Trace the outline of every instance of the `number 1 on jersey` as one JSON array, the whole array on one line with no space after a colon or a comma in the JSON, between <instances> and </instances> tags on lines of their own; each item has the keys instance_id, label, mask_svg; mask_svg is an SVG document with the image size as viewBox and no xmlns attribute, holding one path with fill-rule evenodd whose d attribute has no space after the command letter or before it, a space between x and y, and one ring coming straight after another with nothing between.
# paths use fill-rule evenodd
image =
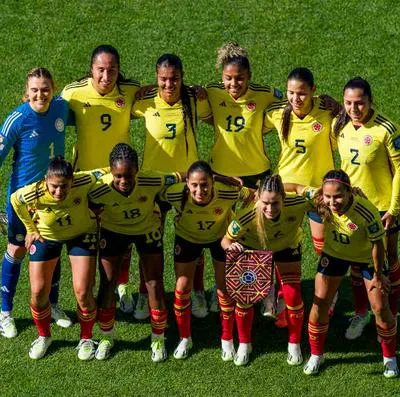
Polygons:
<instances>
[{"instance_id":1,"label":"number 1 on jersey","mask_svg":"<svg viewBox=\"0 0 400 397\"><path fill-rule=\"evenodd\" d=\"M54 142L52 142L51 144L50 142L49 148L50 156L49 154L49 159L53 159L55 156L54 146Z\"/></svg>"}]
</instances>

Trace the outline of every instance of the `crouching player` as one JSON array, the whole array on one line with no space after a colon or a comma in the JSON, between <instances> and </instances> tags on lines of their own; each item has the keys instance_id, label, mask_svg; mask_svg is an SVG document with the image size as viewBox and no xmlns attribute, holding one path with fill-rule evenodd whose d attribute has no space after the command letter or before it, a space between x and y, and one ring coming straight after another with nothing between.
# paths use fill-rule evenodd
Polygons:
<instances>
[{"instance_id":1,"label":"crouching player","mask_svg":"<svg viewBox=\"0 0 400 397\"><path fill-rule=\"evenodd\" d=\"M294 184L285 184L286 189L302 193L304 197L314 204L325 224L324 247L319 261L317 274L315 280L315 289L313 305L310 313L308 327L311 356L304 368L304 373L308 375L314 375L318 373L321 365L324 361L324 347L329 325L328 309L337 290L343 278L352 264L359 266L368 294L368 298L375 316L377 330L383 354L384 370L383 375L387 378L397 377L399 372L396 357L396 321L389 307L388 296L390 289L390 282L383 273L386 261L384 240L385 232L378 210L365 198L353 195L348 175L343 170L331 170L324 176L321 188L317 190Z\"/></svg>"},{"instance_id":2,"label":"crouching player","mask_svg":"<svg viewBox=\"0 0 400 397\"><path fill-rule=\"evenodd\" d=\"M29 274L31 287L31 299L30 304L32 316L38 331L39 337L32 343L29 353L30 358L39 359L43 357L52 341L50 332L51 308L49 301L49 294L53 274L63 246L65 243L71 264L73 285L77 303L77 316L79 320L81 330L78 348L78 358L82 360L91 360L94 356L95 350L95 344L92 340L92 331L96 316L96 306L92 291L95 277L95 262L97 245L96 226L88 208L87 193L94 184L100 172L83 172L73 173L72 165L61 157L57 156L50 162L45 179L17 190L11 197L11 202L15 211L25 225L27 232L25 240L25 246L30 252ZM32 219L29 212L28 207L32 207L36 210Z\"/></svg>"}]
</instances>

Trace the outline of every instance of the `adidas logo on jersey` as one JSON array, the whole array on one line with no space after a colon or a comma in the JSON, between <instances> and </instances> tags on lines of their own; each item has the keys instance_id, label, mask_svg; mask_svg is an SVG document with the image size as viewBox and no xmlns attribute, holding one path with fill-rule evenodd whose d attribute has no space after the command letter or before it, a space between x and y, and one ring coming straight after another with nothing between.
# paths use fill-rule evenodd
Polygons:
<instances>
[{"instance_id":1,"label":"adidas logo on jersey","mask_svg":"<svg viewBox=\"0 0 400 397\"><path fill-rule=\"evenodd\" d=\"M160 117L160 113L158 111L152 115L155 117Z\"/></svg>"},{"instance_id":2,"label":"adidas logo on jersey","mask_svg":"<svg viewBox=\"0 0 400 397\"><path fill-rule=\"evenodd\" d=\"M226 101L222 101L219 105L219 106L226 107L227 106L225 102Z\"/></svg>"},{"instance_id":3,"label":"adidas logo on jersey","mask_svg":"<svg viewBox=\"0 0 400 397\"><path fill-rule=\"evenodd\" d=\"M33 130L29 137L30 138L34 138L39 136L39 134L34 130Z\"/></svg>"},{"instance_id":4,"label":"adidas logo on jersey","mask_svg":"<svg viewBox=\"0 0 400 397\"><path fill-rule=\"evenodd\" d=\"M90 108L91 106L92 105L88 102L87 101L84 105L84 108Z\"/></svg>"},{"instance_id":5,"label":"adidas logo on jersey","mask_svg":"<svg viewBox=\"0 0 400 397\"><path fill-rule=\"evenodd\" d=\"M116 201L113 205L113 207L115 207L119 206L119 205Z\"/></svg>"}]
</instances>

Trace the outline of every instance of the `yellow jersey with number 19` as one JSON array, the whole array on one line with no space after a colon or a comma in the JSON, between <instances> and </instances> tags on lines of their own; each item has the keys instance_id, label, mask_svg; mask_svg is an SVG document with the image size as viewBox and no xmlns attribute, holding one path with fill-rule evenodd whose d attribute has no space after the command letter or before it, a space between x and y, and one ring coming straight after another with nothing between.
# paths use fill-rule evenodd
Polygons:
<instances>
[{"instance_id":1,"label":"yellow jersey with number 19","mask_svg":"<svg viewBox=\"0 0 400 397\"><path fill-rule=\"evenodd\" d=\"M109 165L109 155L116 144L121 142L126 143L130 143L131 139L129 134L131 109L135 98L135 94L140 86L139 82L130 80L119 83L119 87L116 85L112 91L105 95L100 95L93 86L91 77L84 79L65 86L61 96L68 102L73 117L69 124L73 124L76 126L77 138L77 144L75 150L75 156L77 156L77 169L84 170L106 167Z\"/></svg>"},{"instance_id":2,"label":"yellow jersey with number 19","mask_svg":"<svg viewBox=\"0 0 400 397\"><path fill-rule=\"evenodd\" d=\"M211 165L214 171L220 174L230 176L247 176L259 174L270 169L270 162L264 149L263 132L263 122L264 112L268 105L283 97L279 90L266 86L250 83L246 93L236 100L232 97L224 87L223 83L212 83L206 86L214 120L214 127L216 139L211 155Z\"/></svg>"},{"instance_id":3,"label":"yellow jersey with number 19","mask_svg":"<svg viewBox=\"0 0 400 397\"><path fill-rule=\"evenodd\" d=\"M85 233L90 233L96 231L96 223L89 210L87 194L97 181L104 173L101 169L88 172L80 172L74 173L74 178L72 186L66 198L62 201L56 201L49 192L45 180L31 184L20 189L13 193L11 197L11 202L15 211L20 218L29 233L39 232L43 238L50 240L69 240L79 236ZM35 209L34 220L28 210L28 207Z\"/></svg>"},{"instance_id":4,"label":"yellow jersey with number 19","mask_svg":"<svg viewBox=\"0 0 400 397\"><path fill-rule=\"evenodd\" d=\"M361 188L371 202L381 211L387 211L396 216L400 214L400 132L397 126L385 117L375 111L370 120L364 125L356 130L350 120L340 132L338 138L338 146L341 159L341 167L349 176L352 184Z\"/></svg>"},{"instance_id":5,"label":"yellow jersey with number 19","mask_svg":"<svg viewBox=\"0 0 400 397\"><path fill-rule=\"evenodd\" d=\"M142 99L136 101L133 107L132 113L134 117L145 117L146 132L142 168L144 170L156 170L166 172L171 172L172 170L185 171L198 159L195 135L193 131L188 116L184 121L182 100L180 100L173 105L166 103L159 95L158 88L154 88ZM210 106L207 100L195 100L194 96L189 92L189 94L194 126L196 126L197 120L195 119L206 120L212 117Z\"/></svg>"},{"instance_id":6,"label":"yellow jersey with number 19","mask_svg":"<svg viewBox=\"0 0 400 397\"><path fill-rule=\"evenodd\" d=\"M287 104L287 101L277 102L269 106L264 121L264 129L268 131L274 128L278 131L281 147L281 152L279 161L277 167L277 171L282 178L283 182L315 186L321 185L323 177L328 171L334 168L332 150L336 145L335 139L331 127L333 118L324 101L317 97L313 98L313 106L311 111L303 118L299 118L292 110L290 114L290 123L288 141L284 140L282 134L282 127L283 111Z\"/></svg>"}]
</instances>

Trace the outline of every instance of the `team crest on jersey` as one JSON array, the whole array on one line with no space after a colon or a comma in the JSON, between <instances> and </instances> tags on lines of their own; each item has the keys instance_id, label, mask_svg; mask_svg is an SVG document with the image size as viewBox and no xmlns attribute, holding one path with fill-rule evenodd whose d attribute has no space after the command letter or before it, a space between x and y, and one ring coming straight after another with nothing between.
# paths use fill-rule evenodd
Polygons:
<instances>
[{"instance_id":1,"label":"team crest on jersey","mask_svg":"<svg viewBox=\"0 0 400 397\"><path fill-rule=\"evenodd\" d=\"M250 111L254 111L256 108L256 103L253 101L251 101L247 103L247 109Z\"/></svg>"},{"instance_id":2,"label":"team crest on jersey","mask_svg":"<svg viewBox=\"0 0 400 397\"><path fill-rule=\"evenodd\" d=\"M101 240L100 238L99 245L102 250L103 249L105 248L107 244L106 239L102 238Z\"/></svg>"},{"instance_id":3,"label":"team crest on jersey","mask_svg":"<svg viewBox=\"0 0 400 397\"><path fill-rule=\"evenodd\" d=\"M35 245L32 244L30 247L29 252L31 255L34 255L37 249Z\"/></svg>"},{"instance_id":4,"label":"team crest on jersey","mask_svg":"<svg viewBox=\"0 0 400 397\"><path fill-rule=\"evenodd\" d=\"M116 99L115 103L118 108L121 108L125 106L125 99L122 97L120 97Z\"/></svg>"},{"instance_id":5,"label":"team crest on jersey","mask_svg":"<svg viewBox=\"0 0 400 397\"><path fill-rule=\"evenodd\" d=\"M349 223L347 224L349 225L347 225L350 230L353 231L357 230L358 228L359 227L355 224L351 222Z\"/></svg>"},{"instance_id":6,"label":"team crest on jersey","mask_svg":"<svg viewBox=\"0 0 400 397\"><path fill-rule=\"evenodd\" d=\"M141 202L145 202L149 199L148 198L147 196L143 196L139 197L138 201Z\"/></svg>"},{"instance_id":7,"label":"team crest on jersey","mask_svg":"<svg viewBox=\"0 0 400 397\"><path fill-rule=\"evenodd\" d=\"M373 140L372 136L368 135L365 135L363 138L364 144L367 145L371 145L373 141Z\"/></svg>"},{"instance_id":8,"label":"team crest on jersey","mask_svg":"<svg viewBox=\"0 0 400 397\"><path fill-rule=\"evenodd\" d=\"M79 197L75 198L73 201L74 205L79 205L82 201L83 200Z\"/></svg>"},{"instance_id":9,"label":"team crest on jersey","mask_svg":"<svg viewBox=\"0 0 400 397\"><path fill-rule=\"evenodd\" d=\"M182 250L180 245L178 243L175 247L175 255L180 255L180 254Z\"/></svg>"},{"instance_id":10,"label":"team crest on jersey","mask_svg":"<svg viewBox=\"0 0 400 397\"><path fill-rule=\"evenodd\" d=\"M18 234L16 235L16 239L19 243L20 242L24 241L24 237L25 238L23 234Z\"/></svg>"},{"instance_id":11,"label":"team crest on jersey","mask_svg":"<svg viewBox=\"0 0 400 397\"><path fill-rule=\"evenodd\" d=\"M329 264L329 259L326 257L322 257L320 263L322 267L326 268Z\"/></svg>"},{"instance_id":12,"label":"team crest on jersey","mask_svg":"<svg viewBox=\"0 0 400 397\"><path fill-rule=\"evenodd\" d=\"M312 125L312 130L317 133L318 133L322 130L323 126L321 122L315 121Z\"/></svg>"},{"instance_id":13,"label":"team crest on jersey","mask_svg":"<svg viewBox=\"0 0 400 397\"><path fill-rule=\"evenodd\" d=\"M60 118L57 118L55 121L55 127L58 132L63 132L65 127L64 121Z\"/></svg>"},{"instance_id":14,"label":"team crest on jersey","mask_svg":"<svg viewBox=\"0 0 400 397\"><path fill-rule=\"evenodd\" d=\"M214 209L214 211L216 215L220 215L223 214L224 210L222 208L218 207Z\"/></svg>"}]
</instances>

